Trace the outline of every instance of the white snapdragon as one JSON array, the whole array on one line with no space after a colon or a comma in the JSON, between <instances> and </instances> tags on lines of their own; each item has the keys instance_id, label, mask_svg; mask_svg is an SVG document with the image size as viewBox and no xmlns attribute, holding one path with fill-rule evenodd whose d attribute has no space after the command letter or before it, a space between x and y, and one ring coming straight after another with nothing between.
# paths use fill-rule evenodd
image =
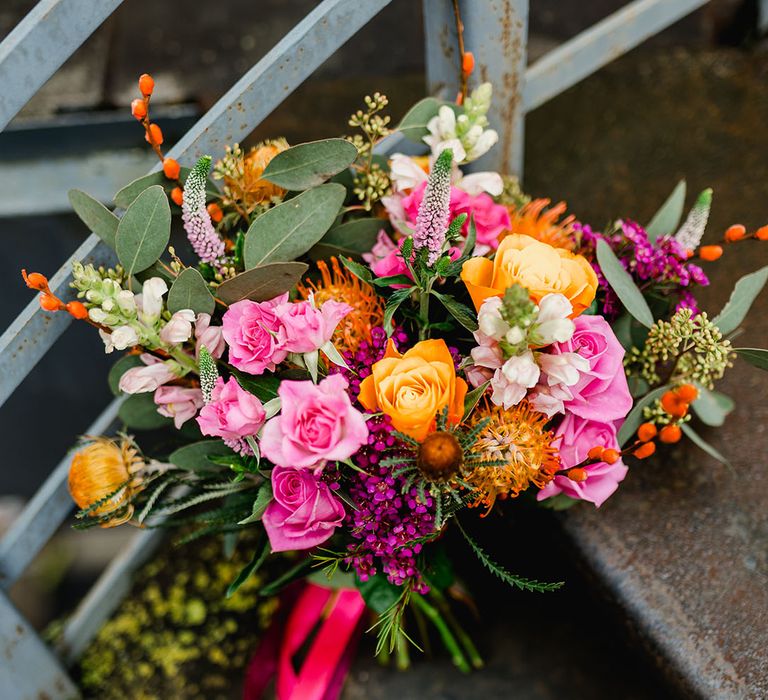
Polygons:
<instances>
[{"instance_id":1,"label":"white snapdragon","mask_svg":"<svg viewBox=\"0 0 768 700\"><path fill-rule=\"evenodd\" d=\"M165 281L159 277L153 277L144 282L141 295L137 295L136 302L140 306L142 319L146 324L154 324L159 318L163 309L163 295L168 291L168 287Z\"/></svg>"},{"instance_id":2,"label":"white snapdragon","mask_svg":"<svg viewBox=\"0 0 768 700\"><path fill-rule=\"evenodd\" d=\"M502 340L510 329L509 325L502 319L500 312L503 303L501 298L497 297L490 297L485 299L478 313L478 323L479 331L484 335L497 341Z\"/></svg>"},{"instance_id":3,"label":"white snapdragon","mask_svg":"<svg viewBox=\"0 0 768 700\"><path fill-rule=\"evenodd\" d=\"M537 320L530 334L536 341L536 345L545 346L557 342L567 342L572 336L576 328L570 317L573 310L571 302L562 294L546 294L539 303Z\"/></svg>"},{"instance_id":4,"label":"white snapdragon","mask_svg":"<svg viewBox=\"0 0 768 700\"><path fill-rule=\"evenodd\" d=\"M171 318L161 330L159 334L162 341L169 345L175 345L188 341L192 335L192 324L195 320L195 313L190 309L183 309L174 313Z\"/></svg>"},{"instance_id":5,"label":"white snapdragon","mask_svg":"<svg viewBox=\"0 0 768 700\"><path fill-rule=\"evenodd\" d=\"M527 351L520 355L509 358L495 373L491 381L491 386L493 390L492 401L496 404L508 409L522 401L532 387L536 386L540 375L540 370L531 351Z\"/></svg>"}]
</instances>

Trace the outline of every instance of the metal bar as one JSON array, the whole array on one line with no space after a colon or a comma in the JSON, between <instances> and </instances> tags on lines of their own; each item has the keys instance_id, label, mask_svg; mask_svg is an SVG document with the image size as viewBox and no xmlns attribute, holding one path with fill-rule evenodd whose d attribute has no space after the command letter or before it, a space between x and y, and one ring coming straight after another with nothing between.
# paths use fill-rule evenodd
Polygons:
<instances>
[{"instance_id":1,"label":"metal bar","mask_svg":"<svg viewBox=\"0 0 768 700\"><path fill-rule=\"evenodd\" d=\"M342 45L392 0L324 0L300 22L223 96L169 154L172 158L184 155L192 161L205 154L223 151L224 146L240 140L265 118L290 94Z\"/></svg>"},{"instance_id":2,"label":"metal bar","mask_svg":"<svg viewBox=\"0 0 768 700\"><path fill-rule=\"evenodd\" d=\"M157 529L139 531L124 549L113 559L94 585L80 603L65 625L57 649L66 664L71 664L79 657L97 633L99 629L129 592L132 581L132 574L145 562L160 543L164 533Z\"/></svg>"},{"instance_id":3,"label":"metal bar","mask_svg":"<svg viewBox=\"0 0 768 700\"><path fill-rule=\"evenodd\" d=\"M14 584L72 510L72 501L67 488L67 481L70 459L68 454L53 471L16 519L0 541L0 588L7 589ZM116 419L123 398L115 398L87 430L85 434L96 435L105 434Z\"/></svg>"},{"instance_id":4,"label":"metal bar","mask_svg":"<svg viewBox=\"0 0 768 700\"><path fill-rule=\"evenodd\" d=\"M474 75L477 82L489 81L493 84L494 94L488 118L492 127L498 131L500 141L487 154L471 164L470 171L492 170L521 177L523 170L524 146L524 111L521 97L527 58L528 0L461 0L460 5L465 26L464 37L465 47L474 53L476 64Z\"/></svg>"},{"instance_id":5,"label":"metal bar","mask_svg":"<svg viewBox=\"0 0 768 700\"><path fill-rule=\"evenodd\" d=\"M526 112L531 111L644 41L705 4L708 0L636 0L547 54L526 70L523 92L523 104Z\"/></svg>"},{"instance_id":6,"label":"metal bar","mask_svg":"<svg viewBox=\"0 0 768 700\"><path fill-rule=\"evenodd\" d=\"M425 43L425 63L428 94L445 99L454 99L459 88L459 61L457 32L451 0L422 0Z\"/></svg>"},{"instance_id":7,"label":"metal bar","mask_svg":"<svg viewBox=\"0 0 768 700\"><path fill-rule=\"evenodd\" d=\"M347 39L392 0L324 0L281 41L202 117L188 133L168 154L172 157L191 161L203 154L221 152L224 146L245 136L254 128ZM5 401L65 329L72 319L66 314L47 314L40 309L37 301L33 299L0 338L0 406ZM114 260L113 253L94 235L90 235L52 278L51 289L60 296L66 297L69 291L72 262L82 260L103 264Z\"/></svg>"},{"instance_id":8,"label":"metal bar","mask_svg":"<svg viewBox=\"0 0 768 700\"><path fill-rule=\"evenodd\" d=\"M19 613L4 594L0 592L0 647L3 651L3 659L0 665L0 696L5 700L25 700L29 698L47 698L51 700L70 700L81 697L79 691L69 678L59 661L37 635L30 625Z\"/></svg>"},{"instance_id":9,"label":"metal bar","mask_svg":"<svg viewBox=\"0 0 768 700\"><path fill-rule=\"evenodd\" d=\"M122 0L41 0L8 35L0 45L0 79L4 88L0 92L0 132L38 90L111 13L121 4Z\"/></svg>"}]
</instances>

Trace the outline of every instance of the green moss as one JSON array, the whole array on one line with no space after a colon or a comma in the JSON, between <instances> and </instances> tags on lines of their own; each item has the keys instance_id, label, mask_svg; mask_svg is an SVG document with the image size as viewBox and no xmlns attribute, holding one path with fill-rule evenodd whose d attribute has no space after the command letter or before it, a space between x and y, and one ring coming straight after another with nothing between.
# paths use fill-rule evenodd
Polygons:
<instances>
[{"instance_id":1,"label":"green moss","mask_svg":"<svg viewBox=\"0 0 768 700\"><path fill-rule=\"evenodd\" d=\"M102 628L80 661L80 678L85 696L105 700L131 698L145 700L203 698L207 700L230 698L241 682L245 666L263 631L269 625L278 601L258 599L258 590L266 578L253 575L230 599L225 598L227 587L252 555L253 542L241 541L232 559L227 559L219 542L212 540L195 546L193 557L189 548L168 547L138 573L132 591L115 614Z\"/></svg>"}]
</instances>

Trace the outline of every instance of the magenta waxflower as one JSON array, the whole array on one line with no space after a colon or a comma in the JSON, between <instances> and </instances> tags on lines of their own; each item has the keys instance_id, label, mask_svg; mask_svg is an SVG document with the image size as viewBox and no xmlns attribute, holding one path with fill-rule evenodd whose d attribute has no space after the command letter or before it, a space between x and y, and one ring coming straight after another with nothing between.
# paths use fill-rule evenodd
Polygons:
<instances>
[{"instance_id":1,"label":"magenta waxflower","mask_svg":"<svg viewBox=\"0 0 768 700\"><path fill-rule=\"evenodd\" d=\"M602 446L608 449L620 450L617 438L616 425L612 422L607 423L585 419L568 412L555 433L560 438L559 453L562 469L566 470L582 462L592 447ZM590 501L598 507L614 493L628 472L628 468L620 460L611 465L601 462L584 467L588 477L582 482L574 481L564 475L556 475L537 495L537 500L541 501L561 493L575 499Z\"/></svg>"},{"instance_id":2,"label":"magenta waxflower","mask_svg":"<svg viewBox=\"0 0 768 700\"><path fill-rule=\"evenodd\" d=\"M214 228L209 214L206 208L206 187L208 174L211 164L211 156L203 156L198 161L189 174L185 182L182 207L182 218L185 230L194 251L201 261L211 264L216 264L225 254L225 244Z\"/></svg>"},{"instance_id":3,"label":"magenta waxflower","mask_svg":"<svg viewBox=\"0 0 768 700\"><path fill-rule=\"evenodd\" d=\"M352 407L347 391L348 382L342 375L337 374L326 377L317 385L310 381L297 381L285 380L279 385L278 394L281 401L281 414L268 421L264 428L261 440L261 448L263 455L276 465L306 468L322 468L326 461L346 460L350 457L366 442L368 431L364 415Z\"/></svg>"},{"instance_id":4,"label":"magenta waxflower","mask_svg":"<svg viewBox=\"0 0 768 700\"><path fill-rule=\"evenodd\" d=\"M414 252L424 248L428 250L427 264L432 265L439 257L442 251L450 221L450 215L449 211L451 190L450 184L453 153L450 149L445 149L440 154L433 166L429 176L423 198L419 206L413 238Z\"/></svg>"},{"instance_id":5,"label":"magenta waxflower","mask_svg":"<svg viewBox=\"0 0 768 700\"><path fill-rule=\"evenodd\" d=\"M278 306L275 311L281 320L283 325L281 340L283 349L292 353L309 353L317 350L330 341L339 322L352 311L352 307L345 303L338 302L332 299L324 302L320 308L315 307L311 300L292 303L288 302Z\"/></svg>"},{"instance_id":6,"label":"magenta waxflower","mask_svg":"<svg viewBox=\"0 0 768 700\"><path fill-rule=\"evenodd\" d=\"M277 312L277 307L286 302L288 298L286 294L266 302L255 302L248 300L242 300L231 305L223 317L223 336L229 348L229 361L236 368L253 375L259 375L267 371L274 371L275 367L287 357L288 352L283 345L284 325Z\"/></svg>"},{"instance_id":7,"label":"magenta waxflower","mask_svg":"<svg viewBox=\"0 0 768 700\"><path fill-rule=\"evenodd\" d=\"M320 544L330 538L335 530L342 522L345 514L342 504L332 493L328 485L320 480L318 476L307 470L294 467L275 466L272 471L271 478L274 500L267 506L262 519L273 552L308 549Z\"/></svg>"},{"instance_id":8,"label":"magenta waxflower","mask_svg":"<svg viewBox=\"0 0 768 700\"><path fill-rule=\"evenodd\" d=\"M201 432L205 435L222 437L226 440L237 440L244 437L256 435L264 424L266 415L263 405L257 397L242 388L234 377L230 377L226 383L220 376L212 392L211 401L203 407L197 419Z\"/></svg>"}]
</instances>

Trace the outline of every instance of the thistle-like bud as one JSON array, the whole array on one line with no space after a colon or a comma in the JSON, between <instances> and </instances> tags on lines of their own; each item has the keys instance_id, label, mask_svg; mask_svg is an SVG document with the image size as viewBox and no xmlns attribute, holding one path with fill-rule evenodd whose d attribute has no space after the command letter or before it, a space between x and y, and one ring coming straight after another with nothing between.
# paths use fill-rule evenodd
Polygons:
<instances>
[{"instance_id":1,"label":"thistle-like bud","mask_svg":"<svg viewBox=\"0 0 768 700\"><path fill-rule=\"evenodd\" d=\"M224 255L225 245L213 226L211 219L206 207L206 186L208 174L211 166L211 156L202 156L190 172L184 185L182 205L182 217L189 241L201 261L214 264Z\"/></svg>"},{"instance_id":2,"label":"thistle-like bud","mask_svg":"<svg viewBox=\"0 0 768 700\"><path fill-rule=\"evenodd\" d=\"M421 204L418 211L415 230L413 236L414 248L415 252L425 247L428 251L427 264L431 266L439 258L446 239L446 233L449 227L450 188L453 153L451 149L445 149L440 154L433 166L428 178L427 184Z\"/></svg>"}]
</instances>

